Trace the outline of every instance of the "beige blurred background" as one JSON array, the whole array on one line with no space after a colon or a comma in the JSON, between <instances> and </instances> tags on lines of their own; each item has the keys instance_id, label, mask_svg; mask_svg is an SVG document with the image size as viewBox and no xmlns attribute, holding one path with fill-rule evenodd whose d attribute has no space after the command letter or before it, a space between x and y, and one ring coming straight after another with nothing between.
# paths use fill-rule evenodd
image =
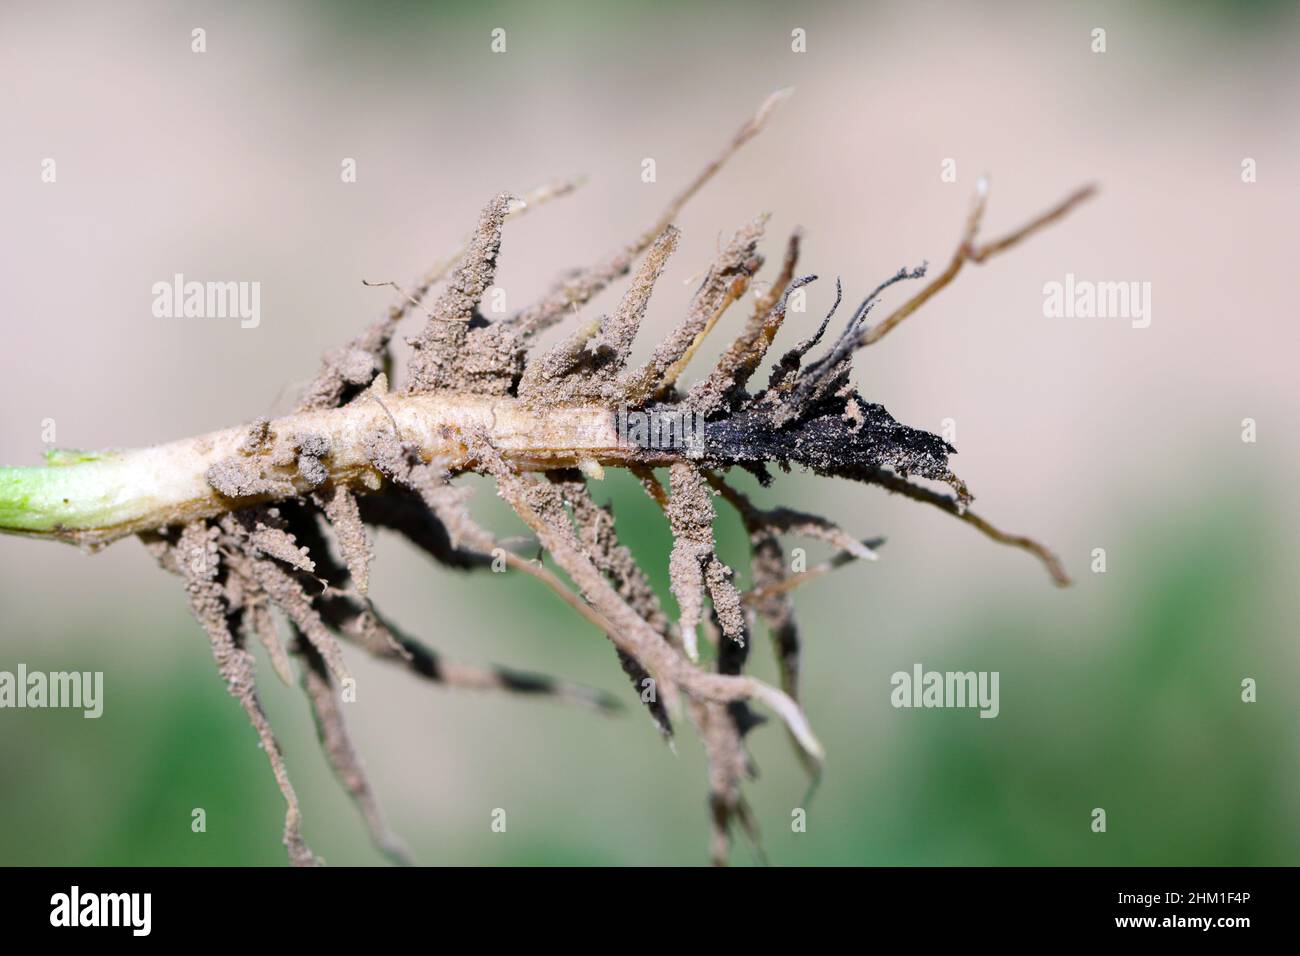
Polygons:
<instances>
[{"instance_id":1,"label":"beige blurred background","mask_svg":"<svg viewBox=\"0 0 1300 956\"><path fill-rule=\"evenodd\" d=\"M771 90L793 85L796 95L679 218L684 238L655 296L643 347L674 322L723 233L769 210L769 261L796 225L806 230L802 268L822 276L785 344L816 322L841 276L850 302L902 265L947 262L981 172L992 179L986 236L1016 227L1088 180L1101 196L1026 245L965 272L918 315L859 359L858 387L905 423L935 431L956 421L957 468L992 521L1051 543L1077 580L1058 592L1036 564L936 512L865 487L788 475L766 499L827 512L857 534L889 538L877 565L850 567L801 591L807 708L831 755L804 835L788 832L805 785L779 731L767 726L751 739L764 776L748 789L776 863L1288 863L1300 846L1296 743L1297 320L1292 290L1300 193L1300 32L1295 4L1166 3L568 4L6 4L0 15L3 375L0 379L0 463L36 463L47 418L63 448L146 445L287 410L324 349L347 338L391 300L361 279L408 281L455 245L493 194L585 172L586 187L508 226L498 278L513 310L540 293L559 270L591 262L643 229ZM0 713L0 863L281 863L279 796L237 708L226 696L178 586L131 540L90 558L67 547L0 539L0 668L104 669L108 703L99 722L48 712ZM673 758L634 708L615 721L535 701L447 693L353 656L365 693L348 715L381 799L424 863L693 863L705 860L704 778L699 748L686 732ZM559 673L631 696L605 641L529 581L460 578L381 537L374 590L379 606L450 656ZM269 677L263 685L304 804L307 838L332 863L378 861L317 751L306 706ZM1002 717L891 709L888 676L919 661L929 668L1001 670ZM262 324L153 318L151 284L174 275L261 282ZM1152 323L1043 317L1043 283L1078 278L1152 283ZM630 482L608 481L621 521L660 566L668 537ZM742 534L726 517L724 558L743 568ZM477 505L503 529L511 527L486 486ZM753 670L772 679L771 650L758 640ZM1107 806L1110 832L1091 834L1088 813ZM194 806L209 809L209 833L189 833ZM1245 676L1260 680L1258 704L1238 701ZM507 834L488 831L495 807L509 812ZM1107 548L1107 574L1088 570L1095 547ZM356 159L357 183L340 182L340 162ZM41 183L42 159L56 159L57 183ZM495 27L506 29L507 53L489 51ZM643 158L656 159L657 183L641 182ZM193 28L206 30L207 52L190 52ZM791 52L792 29L806 30L807 53ZM1257 420L1258 442L1240 440L1246 417ZM1256 160L1257 182L1242 182L1243 159ZM956 160L957 183L940 180L944 160Z\"/></svg>"}]
</instances>

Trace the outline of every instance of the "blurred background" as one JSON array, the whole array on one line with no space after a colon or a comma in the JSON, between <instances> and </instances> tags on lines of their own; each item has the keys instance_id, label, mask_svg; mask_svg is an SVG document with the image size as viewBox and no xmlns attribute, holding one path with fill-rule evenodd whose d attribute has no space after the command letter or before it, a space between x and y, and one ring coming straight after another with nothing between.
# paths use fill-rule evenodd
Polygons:
<instances>
[{"instance_id":1,"label":"blurred background","mask_svg":"<svg viewBox=\"0 0 1300 956\"><path fill-rule=\"evenodd\" d=\"M803 834L789 825L807 785L780 729L769 723L749 737L762 777L746 789L772 861L782 864L1294 864L1300 845L1297 705L1297 320L1292 289L1300 192L1300 22L1295 3L574 3L5 4L0 19L3 374L0 378L0 462L36 463L49 418L62 448L146 445L287 411L326 348L345 340L391 301L360 279L409 281L455 246L493 194L585 172L586 187L508 226L498 280L513 311L540 293L560 270L589 263L639 233L772 89L794 85L795 96L679 217L684 239L655 295L641 350L675 322L722 235L767 210L769 264L796 225L806 230L801 268L823 276L777 345L794 343L826 310L838 275L851 302L903 264L947 262L981 172L992 177L986 238L1016 227L1087 180L1101 183L1101 196L1026 245L973 268L858 362L858 387L903 422L937 432L955 422L956 466L990 521L1050 543L1076 580L1062 592L1033 560L936 511L873 489L792 473L758 498L826 513L859 536L887 536L879 563L851 565L798 591L807 712L829 755ZM459 864L693 864L707 861L704 760L688 729L671 754L644 719L606 641L534 582L511 575L455 576L381 535L372 592L380 608L451 658L545 671L619 692L629 705L617 719L535 700L445 691L351 652L360 698L346 713L382 804L421 862ZM0 864L283 864L281 798L240 708L228 697L179 585L129 539L91 557L65 546L0 538L0 670L103 670L107 703L99 721L68 711L0 710ZM259 651L263 697L288 758L312 847L334 864L382 863L321 755L303 696L275 681ZM919 662L927 669L1000 671L1001 714L891 708L889 675ZM180 272L188 278L261 282L262 324L153 318L151 284ZM1043 285L1065 278L1151 283L1151 320L1044 318ZM626 476L612 474L599 490L668 602L663 517ZM717 522L723 558L748 582L744 532L725 509ZM474 509L503 534L519 529L481 483ZM751 670L775 681L770 645L760 632ZM193 808L207 811L207 833L190 832ZM716 339L736 330L745 310L732 310ZM490 831L493 809L507 810L507 832ZM1090 830L1095 807L1107 810L1107 833ZM1258 681L1258 702L1241 702L1246 677ZM506 53L490 52L493 29L505 29ZM1092 573L1093 549L1105 548L1107 572ZM655 159L657 182L642 182L642 159ZM206 31L206 53L191 52L193 29ZM1244 418L1256 420L1258 441L1242 442ZM56 160L57 182L41 182L45 158Z\"/></svg>"}]
</instances>

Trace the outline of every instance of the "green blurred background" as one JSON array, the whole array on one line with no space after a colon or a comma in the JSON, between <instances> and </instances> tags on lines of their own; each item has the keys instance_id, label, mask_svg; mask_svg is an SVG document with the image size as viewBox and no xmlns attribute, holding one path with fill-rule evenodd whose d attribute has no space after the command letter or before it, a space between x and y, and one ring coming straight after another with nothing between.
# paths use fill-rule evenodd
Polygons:
<instances>
[{"instance_id":1,"label":"green blurred background","mask_svg":"<svg viewBox=\"0 0 1300 956\"><path fill-rule=\"evenodd\" d=\"M344 339L388 302L357 280L411 277L454 244L492 193L586 171L589 187L508 227L499 284L522 306L561 268L589 261L637 232L770 90L794 83L797 96L682 217L685 238L652 304L654 331L669 327L723 230L770 209L769 260L796 223L807 229L804 266L820 274L805 323L829 304L828 278L842 274L850 300L902 264L949 255L977 172L993 172L989 235L1010 228L1086 179L1103 183L1101 199L1029 245L975 269L859 362L858 386L907 423L935 430L956 419L959 470L994 523L1047 540L1077 580L1059 592L1033 562L935 511L876 491L789 474L757 498L826 512L858 535L888 537L878 564L849 566L798 591L807 712L829 755L802 834L789 826L807 785L778 726L750 735L761 778L746 787L771 861L782 864L1294 864L1300 845L1296 632L1296 332L1290 251L1300 204L1296 6L1286 3L1019 4L737 5L561 4L171 5L13 5L0 14L0 103L9 128L0 169L9 214L1 251L14 270L0 291L8 346L0 390L0 459L32 462L48 417L66 446L140 445L285 410L322 349ZM617 691L629 705L616 719L536 700L446 692L352 653L360 700L346 712L381 802L420 862L460 864L693 864L707 860L704 760L684 721L674 756L640 714L607 642L534 582L511 575L456 576L381 535L372 594L380 607L454 659L534 669ZM90 559L67 547L0 539L0 669L104 671L105 714L0 710L0 864L282 864L282 801L241 710L227 695L178 586L129 541ZM258 649L264 700L287 754L312 847L333 864L382 862L320 753L302 694L276 682ZM149 285L174 273L263 281L263 326L166 324L149 317ZM1153 326L1043 319L1041 287L1064 275L1153 282ZM918 662L928 669L1000 671L1001 716L891 708L889 676ZM597 488L666 599L667 532L657 509L625 475ZM717 523L723 558L748 581L744 532L724 508ZM503 534L519 530L482 483L474 510ZM776 681L767 635L758 634L752 672ZM43 156L60 159L57 186L36 179ZM359 182L339 184L340 158L357 157ZM488 53L489 30L507 28L508 54ZM208 53L189 53L193 26L208 30ZM640 183L642 157L657 159L659 183ZM1257 158L1259 182L1240 182L1241 158ZM957 158L959 183L940 182L940 161ZM789 52L792 28L807 29L808 53ZM1242 418L1259 422L1259 442L1241 442ZM1095 26L1107 28L1107 53L1088 49ZM1092 808L1107 809L1107 833L1090 831ZM1258 681L1258 703L1240 701L1244 677ZM1107 549L1107 573L1089 571L1095 547ZM207 833L190 832L194 807L207 811ZM507 832L491 832L493 809L506 809Z\"/></svg>"}]
</instances>

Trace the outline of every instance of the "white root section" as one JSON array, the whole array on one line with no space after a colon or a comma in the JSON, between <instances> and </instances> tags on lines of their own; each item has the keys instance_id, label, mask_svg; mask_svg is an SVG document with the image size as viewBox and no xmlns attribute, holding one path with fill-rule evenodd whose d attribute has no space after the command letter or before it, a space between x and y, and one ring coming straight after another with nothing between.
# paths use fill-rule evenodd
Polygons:
<instances>
[{"instance_id":1,"label":"white root section","mask_svg":"<svg viewBox=\"0 0 1300 956\"><path fill-rule=\"evenodd\" d=\"M383 480L371 461L369 449L375 437L398 431L403 441L416 444L423 459L448 462L452 474L476 466L460 436L484 433L506 461L521 471L627 464L631 449L620 439L612 410L594 405L549 408L543 416L514 399L449 392L403 395L370 391L343 408L302 412L269 422L270 442L291 441L295 435L323 436L330 451L320 458L327 483L374 491ZM307 493L320 484L302 475L295 458L275 455L248 456L249 426L241 426L157 446L114 453L89 461L45 470L39 500L28 501L28 533L64 538L92 548L128 535L224 514L237 502L242 505ZM233 499L218 492L209 479L209 469L229 460L256 463L276 489Z\"/></svg>"}]
</instances>

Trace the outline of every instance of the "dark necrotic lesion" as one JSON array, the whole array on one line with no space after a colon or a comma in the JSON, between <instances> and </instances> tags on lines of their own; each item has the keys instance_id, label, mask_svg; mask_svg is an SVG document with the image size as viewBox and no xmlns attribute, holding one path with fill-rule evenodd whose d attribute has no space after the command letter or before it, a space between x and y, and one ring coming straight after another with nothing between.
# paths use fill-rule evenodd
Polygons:
<instances>
[{"instance_id":1,"label":"dark necrotic lesion","mask_svg":"<svg viewBox=\"0 0 1300 956\"><path fill-rule=\"evenodd\" d=\"M900 269L867 296L822 356L805 364L808 353L821 341L842 300L842 287L837 280L835 302L814 333L781 356L771 370L767 388L753 396L745 389L746 382L766 352L771 337L757 333L767 327L761 322L741 337L709 380L713 388L694 390L683 399L649 405L636 412L620 411L620 433L649 460L684 456L714 467L740 466L758 470L771 461L786 469L794 462L822 475L857 477L871 470L886 468L899 475L914 475L942 481L952 478L947 457L957 451L939 436L898 423L882 405L865 401L851 386L852 356L868 315L884 290L899 282L924 276L924 270ZM785 293L771 305L771 335L779 328L789 290L814 280L815 276L789 281Z\"/></svg>"},{"instance_id":2,"label":"dark necrotic lesion","mask_svg":"<svg viewBox=\"0 0 1300 956\"><path fill-rule=\"evenodd\" d=\"M768 462L797 463L825 475L841 475L866 467L890 467L901 473L914 473L926 478L942 479L949 473L948 456L956 450L939 436L900 424L879 404L867 403L853 395L861 420L846 419L842 405L814 412L782 428L775 428L763 410L743 411L706 426L706 457L720 464L740 464Z\"/></svg>"},{"instance_id":3,"label":"dark necrotic lesion","mask_svg":"<svg viewBox=\"0 0 1300 956\"><path fill-rule=\"evenodd\" d=\"M845 399L819 403L800 416L781 426L774 424L769 407L756 399L736 412L702 422L698 430L691 425L692 410L682 405L656 405L643 410L646 427L625 429L629 443L641 450L646 463L688 457L712 467L747 466L769 463L802 465L821 475L852 477L867 469L887 467L898 473L944 481L950 474L948 456L957 450L937 435L898 423L881 404L867 403L855 394ZM845 414L850 403L856 408L854 414Z\"/></svg>"}]
</instances>

